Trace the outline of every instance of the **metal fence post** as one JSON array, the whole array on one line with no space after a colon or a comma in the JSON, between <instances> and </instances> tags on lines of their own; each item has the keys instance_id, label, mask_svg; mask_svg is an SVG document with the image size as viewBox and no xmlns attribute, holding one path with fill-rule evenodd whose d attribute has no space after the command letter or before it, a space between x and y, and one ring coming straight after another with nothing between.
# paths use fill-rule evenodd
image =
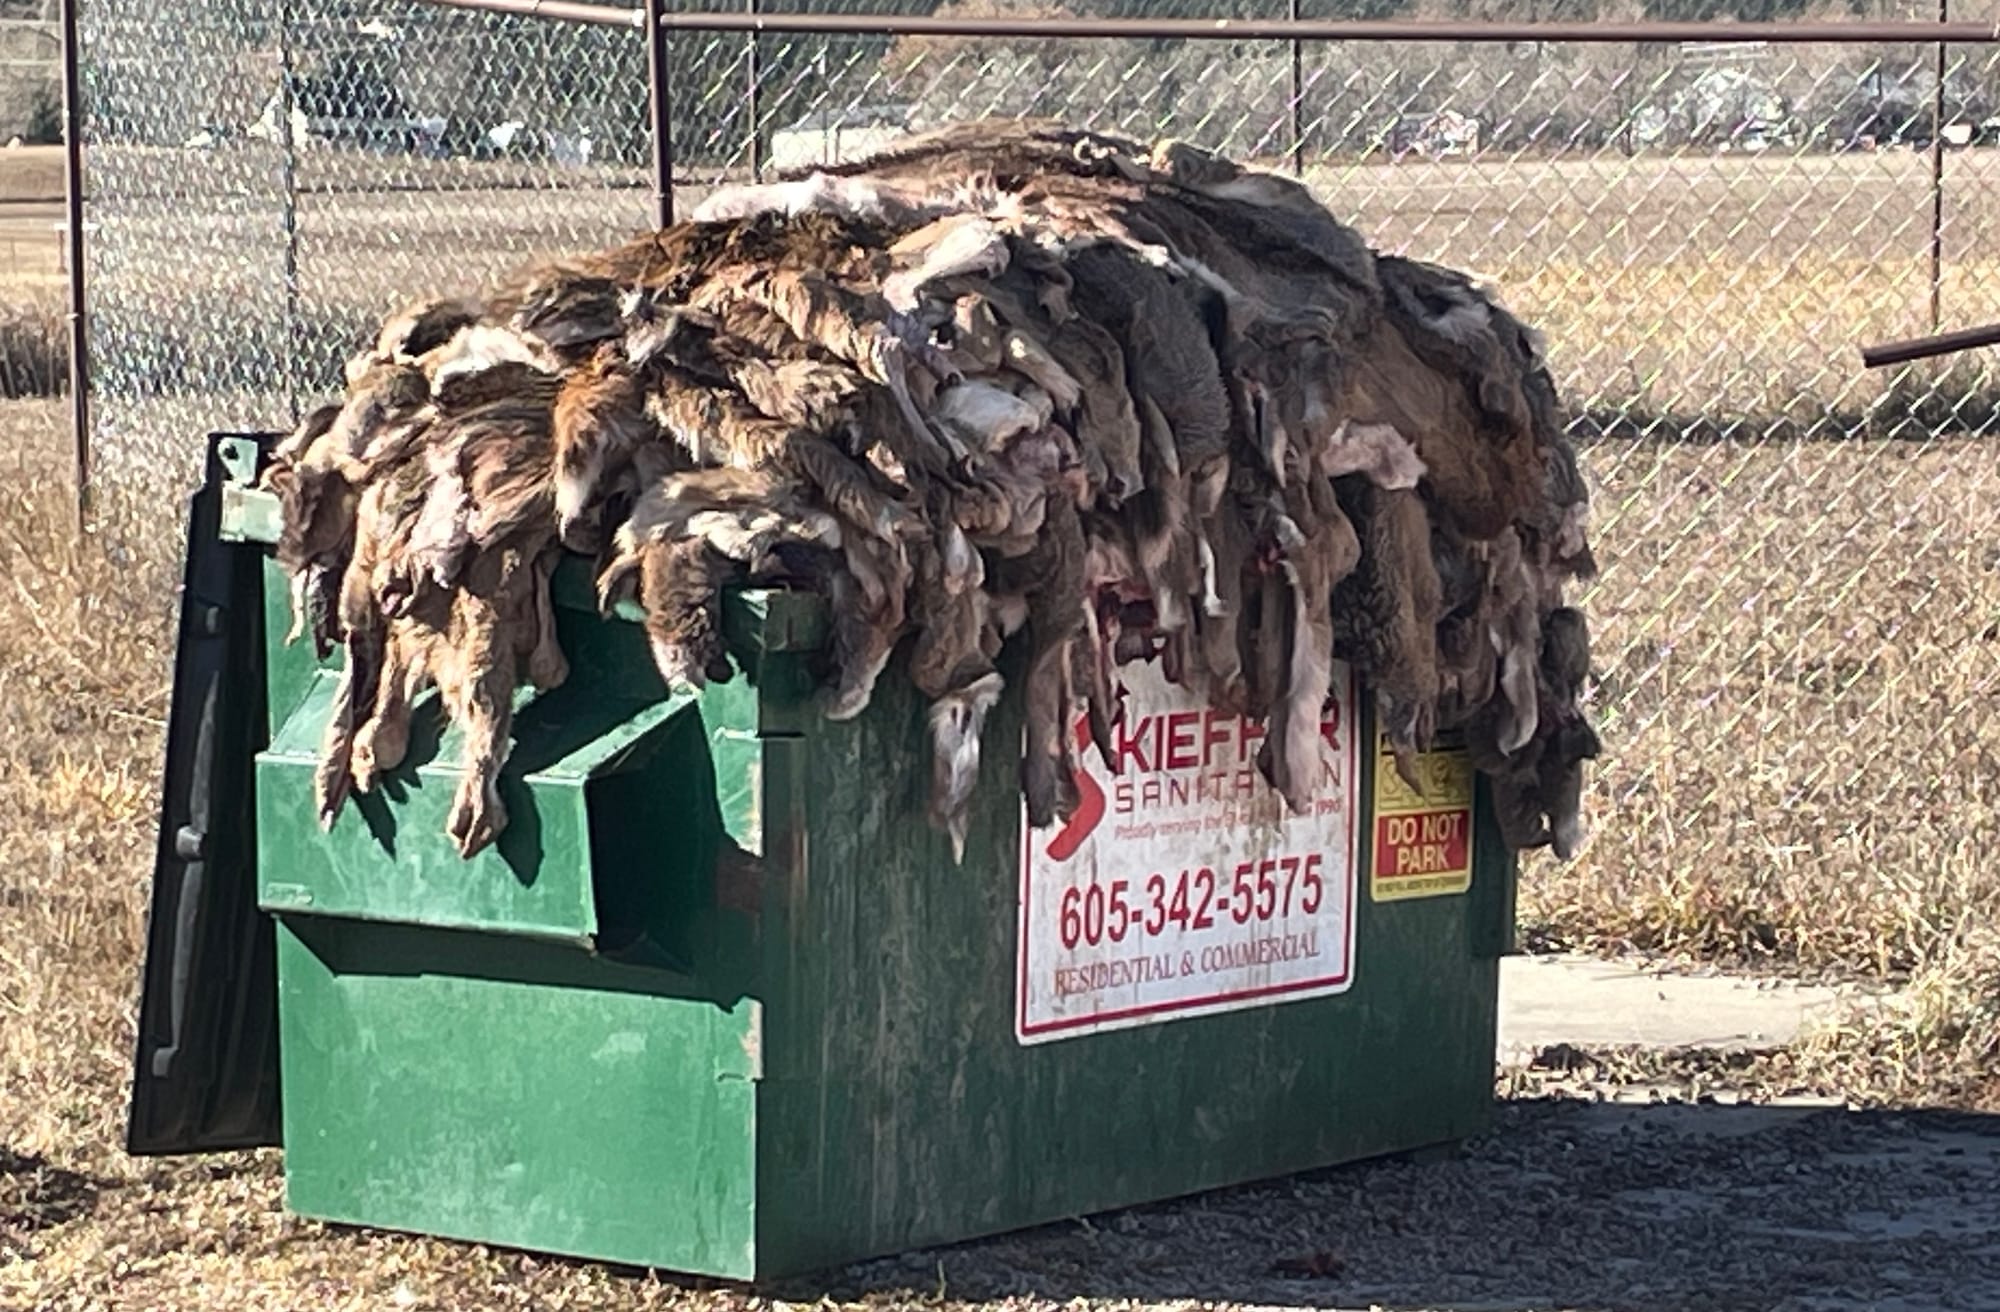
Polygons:
<instances>
[{"instance_id":1,"label":"metal fence post","mask_svg":"<svg viewBox=\"0 0 2000 1312\"><path fill-rule=\"evenodd\" d=\"M1290 42L1290 76L1289 119L1290 154L1294 175L1303 177L1304 172L1304 140L1302 106L1303 88L1303 42L1295 35ZM1288 0L1288 19L1295 23L1300 19L1301 0Z\"/></svg>"},{"instance_id":2,"label":"metal fence post","mask_svg":"<svg viewBox=\"0 0 2000 1312\"><path fill-rule=\"evenodd\" d=\"M675 217L670 51L667 28L661 21L661 11L668 0L644 0L644 27L648 50L648 75L649 109L652 133L656 225L662 228L672 226Z\"/></svg>"},{"instance_id":3,"label":"metal fence post","mask_svg":"<svg viewBox=\"0 0 2000 1312\"><path fill-rule=\"evenodd\" d=\"M1941 39L1936 45L1934 95L1930 150L1931 196L1932 200L1929 257L1929 326L1933 333L1941 328L1942 263L1942 244L1944 216L1943 170L1945 88L1947 49L1945 42ZM1948 0L1938 0L1938 22L1942 25L1948 21Z\"/></svg>"},{"instance_id":4,"label":"metal fence post","mask_svg":"<svg viewBox=\"0 0 2000 1312\"><path fill-rule=\"evenodd\" d=\"M302 326L300 310L297 162L299 144L294 135L295 72L290 11L287 7L279 17L280 76L278 102L278 135L280 151L281 220L284 236L282 259L284 297L282 370L284 391L291 423L296 426L300 415L298 379Z\"/></svg>"},{"instance_id":5,"label":"metal fence post","mask_svg":"<svg viewBox=\"0 0 2000 1312\"><path fill-rule=\"evenodd\" d=\"M750 166L754 180L762 181L764 163L761 136L762 117L760 104L761 84L761 36L754 31L749 34L746 54L747 66L747 100L749 119L749 146ZM760 12L760 0L745 0L746 12L754 15Z\"/></svg>"},{"instance_id":6,"label":"metal fence post","mask_svg":"<svg viewBox=\"0 0 2000 1312\"><path fill-rule=\"evenodd\" d=\"M64 184L66 229L68 382L70 390L77 526L80 535L88 531L93 479L89 401L90 379L87 349L84 240L83 112L80 85L81 50L78 22L78 0L61 0L60 14L63 61L62 109L65 150Z\"/></svg>"}]
</instances>

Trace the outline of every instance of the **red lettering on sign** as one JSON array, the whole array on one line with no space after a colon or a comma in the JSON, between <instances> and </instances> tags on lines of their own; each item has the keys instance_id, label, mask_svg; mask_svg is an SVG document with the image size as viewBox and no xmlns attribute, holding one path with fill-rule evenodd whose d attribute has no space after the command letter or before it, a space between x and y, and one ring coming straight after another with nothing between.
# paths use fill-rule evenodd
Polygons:
<instances>
[{"instance_id":1,"label":"red lettering on sign","mask_svg":"<svg viewBox=\"0 0 2000 1312\"><path fill-rule=\"evenodd\" d=\"M1265 730L1262 725L1240 717L1237 723L1238 749L1238 760L1248 760L1254 757L1257 746L1265 736Z\"/></svg>"},{"instance_id":2,"label":"red lettering on sign","mask_svg":"<svg viewBox=\"0 0 2000 1312\"><path fill-rule=\"evenodd\" d=\"M1338 701L1330 701L1326 707L1321 724L1322 737L1328 746L1337 752L1341 750L1339 739L1340 719L1340 707Z\"/></svg>"},{"instance_id":3,"label":"red lettering on sign","mask_svg":"<svg viewBox=\"0 0 2000 1312\"><path fill-rule=\"evenodd\" d=\"M1123 719L1113 725L1114 739L1114 773L1123 776L1128 758L1140 772L1149 772L1153 768L1146 751L1154 716L1142 715L1129 723Z\"/></svg>"},{"instance_id":4,"label":"red lettering on sign","mask_svg":"<svg viewBox=\"0 0 2000 1312\"><path fill-rule=\"evenodd\" d=\"M1058 861L1067 861L1101 822L1106 810L1106 800L1102 789L1086 769L1072 771L1080 799L1076 811L1051 840L1045 850L1051 859ZM1074 727L1076 745L1079 754L1090 747L1090 734L1087 716L1080 716Z\"/></svg>"},{"instance_id":5,"label":"red lettering on sign","mask_svg":"<svg viewBox=\"0 0 2000 1312\"><path fill-rule=\"evenodd\" d=\"M1211 708L1203 714L1202 761L1204 768L1213 765L1218 759L1218 749L1226 746L1231 738L1230 727L1231 721L1237 718Z\"/></svg>"},{"instance_id":6,"label":"red lettering on sign","mask_svg":"<svg viewBox=\"0 0 2000 1312\"><path fill-rule=\"evenodd\" d=\"M1468 862L1470 812L1462 809L1378 817L1376 822L1374 874L1379 878L1416 877L1465 870Z\"/></svg>"},{"instance_id":7,"label":"red lettering on sign","mask_svg":"<svg viewBox=\"0 0 2000 1312\"><path fill-rule=\"evenodd\" d=\"M1194 770L1207 772L1252 761L1267 733L1264 727L1243 717L1212 709L1125 716L1113 724L1111 773L1122 780L1129 772L1141 775ZM1337 753L1342 751L1339 703L1329 703L1320 725L1322 740Z\"/></svg>"}]
</instances>

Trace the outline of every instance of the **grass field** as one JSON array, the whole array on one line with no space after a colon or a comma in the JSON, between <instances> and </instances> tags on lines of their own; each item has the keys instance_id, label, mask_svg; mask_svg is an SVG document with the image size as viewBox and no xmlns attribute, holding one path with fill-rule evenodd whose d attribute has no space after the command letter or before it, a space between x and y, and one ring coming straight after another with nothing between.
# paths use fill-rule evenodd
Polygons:
<instances>
[{"instance_id":1,"label":"grass field","mask_svg":"<svg viewBox=\"0 0 2000 1312\"><path fill-rule=\"evenodd\" d=\"M60 146L22 146L0 150L0 204L35 202L59 202L64 194L64 152Z\"/></svg>"},{"instance_id":2,"label":"grass field","mask_svg":"<svg viewBox=\"0 0 2000 1312\"><path fill-rule=\"evenodd\" d=\"M1821 160L1584 161L1326 170L1313 181L1376 242L1480 270L1543 329L1574 407L1631 421L1586 449L1602 578L1582 596L1595 633L1595 706L1607 748L1587 799L1594 840L1574 864L1527 863L1521 911L1529 940L1908 982L1909 1005L1877 1032L1824 1034L1781 1059L1795 1077L1865 1098L1998 1105L2000 808L2000 466L1973 430L1991 419L1983 367L1864 376L1854 346L1928 327L1922 158L1884 154ZM734 1299L590 1267L329 1229L283 1218L270 1154L155 1167L118 1151L166 684L181 491L203 429L273 421L270 339L281 327L275 210L142 188L100 195L117 229L98 255L102 343L127 384L151 370L162 397L101 403L100 456L108 470L97 532L80 544L69 531L65 413L55 401L0 402L0 473L25 495L0 500L0 899L0 1308L191 1306L197 1286L216 1307L298 1306L686 1306ZM324 177L300 207L304 301L326 343L401 292L469 286L529 254L608 241L646 221L643 189L542 192L355 193ZM1981 202L2000 181L2000 158L1956 155L1944 291L1947 326L2000 319L2000 211ZM47 286L0 268L0 300L50 314Z\"/></svg>"},{"instance_id":3,"label":"grass field","mask_svg":"<svg viewBox=\"0 0 2000 1312\"><path fill-rule=\"evenodd\" d=\"M53 295L62 285L60 238L55 226L62 218L63 180L63 152L58 147L26 146L0 150L0 308L25 291ZM4 326L0 326L0 361L5 359L10 350ZM0 324L4 324L4 309L0 309Z\"/></svg>"},{"instance_id":4,"label":"grass field","mask_svg":"<svg viewBox=\"0 0 2000 1312\"><path fill-rule=\"evenodd\" d=\"M1308 173L1315 190L1379 246L1479 271L1547 335L1565 396L1600 429L1630 433L1908 435L1911 427L2000 428L2000 387L1984 367L1937 400L1935 370L1865 372L1856 366L1858 345L1930 330L1930 207L1928 159L1911 151L1836 156L1592 157L1323 165ZM630 172L539 173L523 166L415 165L309 153L301 163L299 201L287 218L270 155L248 148L206 153L121 148L93 154L91 279L97 370L116 386L146 393L274 389L287 375L332 382L340 356L371 319L410 294L468 290L527 260L617 242L648 225L650 190ZM1939 300L1945 327L2000 320L2000 150L1949 155ZM18 229L10 276L0 204L0 302L38 306L44 331L59 335L57 236L46 215ZM287 258L295 264L297 302L286 301ZM678 193L685 208L705 191L691 184ZM145 462L148 450L117 451L113 458Z\"/></svg>"}]
</instances>

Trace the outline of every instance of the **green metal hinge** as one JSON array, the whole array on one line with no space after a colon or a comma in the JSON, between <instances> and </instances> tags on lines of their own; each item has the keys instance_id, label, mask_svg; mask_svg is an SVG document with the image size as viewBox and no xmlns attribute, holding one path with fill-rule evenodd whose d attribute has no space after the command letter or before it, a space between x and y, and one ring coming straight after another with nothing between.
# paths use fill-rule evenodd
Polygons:
<instances>
[{"instance_id":1,"label":"green metal hinge","mask_svg":"<svg viewBox=\"0 0 2000 1312\"><path fill-rule=\"evenodd\" d=\"M253 438L225 438L217 444L217 453L228 479L222 486L218 535L223 541L239 542L276 543L282 527L282 512L276 496L255 486L258 475L259 449Z\"/></svg>"}]
</instances>

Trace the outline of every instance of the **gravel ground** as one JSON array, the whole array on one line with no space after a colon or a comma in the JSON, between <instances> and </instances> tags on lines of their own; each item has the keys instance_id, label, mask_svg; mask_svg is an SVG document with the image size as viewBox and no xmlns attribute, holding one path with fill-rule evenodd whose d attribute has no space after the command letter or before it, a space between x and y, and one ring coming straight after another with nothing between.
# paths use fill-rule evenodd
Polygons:
<instances>
[{"instance_id":1,"label":"gravel ground","mask_svg":"<svg viewBox=\"0 0 2000 1312\"><path fill-rule=\"evenodd\" d=\"M1655 1104L1539 1099L1503 1105L1494 1131L1443 1160L1370 1163L866 1265L801 1296L878 1297L909 1293L958 1300L1205 1302L1346 1308L1654 1311L1870 1312L2000 1308L2000 1118L1939 1111L1850 1111L1840 1106Z\"/></svg>"},{"instance_id":2,"label":"gravel ground","mask_svg":"<svg viewBox=\"0 0 2000 1312\"><path fill-rule=\"evenodd\" d=\"M1502 1102L1493 1131L1452 1154L1360 1164L893 1258L756 1291L729 1284L301 1220L282 1212L276 1154L162 1165L131 1183L96 1181L56 1165L0 1153L0 1308L40 1312L156 1312L163 1308L275 1312L310 1306L372 1312L459 1312L590 1307L615 1312L796 1312L806 1308L959 1312L1093 1312L1193 1304L1453 1312L1941 1312L2000 1309L2000 1117L1934 1110L1852 1110L1834 1101L1724 1091L1714 1103L1646 1101L1677 1094L1624 1085L1581 1097L1535 1097Z\"/></svg>"}]
</instances>

